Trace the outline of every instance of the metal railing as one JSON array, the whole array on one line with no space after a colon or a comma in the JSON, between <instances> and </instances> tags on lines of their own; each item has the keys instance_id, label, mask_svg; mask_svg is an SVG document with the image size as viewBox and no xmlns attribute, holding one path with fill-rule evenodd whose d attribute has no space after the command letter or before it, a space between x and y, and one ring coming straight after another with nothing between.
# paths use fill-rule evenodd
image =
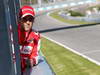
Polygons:
<instances>
[{"instance_id":1,"label":"metal railing","mask_svg":"<svg viewBox=\"0 0 100 75\"><path fill-rule=\"evenodd\" d=\"M21 75L20 62L19 48L17 34L17 15L16 17L19 7L19 0L1 0L0 3L0 12L1 10L0 15L1 15L0 18L0 36L3 36L1 37L0 38L0 43L1 41L0 47L1 51L0 49L0 75Z\"/></svg>"}]
</instances>

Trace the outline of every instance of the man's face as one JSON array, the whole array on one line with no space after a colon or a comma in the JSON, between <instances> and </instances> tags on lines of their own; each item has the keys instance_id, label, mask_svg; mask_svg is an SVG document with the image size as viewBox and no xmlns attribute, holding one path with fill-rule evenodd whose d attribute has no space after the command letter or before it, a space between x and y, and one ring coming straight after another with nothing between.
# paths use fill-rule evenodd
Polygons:
<instances>
[{"instance_id":1,"label":"man's face","mask_svg":"<svg viewBox=\"0 0 100 75\"><path fill-rule=\"evenodd\" d=\"M25 17L21 19L21 23L22 27L21 25L22 29L24 29L24 31L30 31L28 30L32 29L33 24L34 20L34 18L33 17L28 15L29 16L25 16Z\"/></svg>"}]
</instances>

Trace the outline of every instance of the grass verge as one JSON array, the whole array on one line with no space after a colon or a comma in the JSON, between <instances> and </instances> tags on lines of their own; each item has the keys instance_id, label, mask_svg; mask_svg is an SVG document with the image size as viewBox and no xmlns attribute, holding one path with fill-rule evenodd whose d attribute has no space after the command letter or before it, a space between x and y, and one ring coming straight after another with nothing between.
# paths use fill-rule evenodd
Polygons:
<instances>
[{"instance_id":1,"label":"grass verge","mask_svg":"<svg viewBox=\"0 0 100 75\"><path fill-rule=\"evenodd\" d=\"M97 66L97 65L82 57L64 48L48 40L44 38L42 38L42 44L41 49L44 55L51 66L56 74L57 75L100 75L100 66Z\"/></svg>"},{"instance_id":2,"label":"grass verge","mask_svg":"<svg viewBox=\"0 0 100 75\"><path fill-rule=\"evenodd\" d=\"M57 19L57 20L61 21L65 23L76 24L90 24L92 23L81 21L77 21L73 20L65 19L61 17L56 13L60 12L58 11L51 13L50 16Z\"/></svg>"}]
</instances>

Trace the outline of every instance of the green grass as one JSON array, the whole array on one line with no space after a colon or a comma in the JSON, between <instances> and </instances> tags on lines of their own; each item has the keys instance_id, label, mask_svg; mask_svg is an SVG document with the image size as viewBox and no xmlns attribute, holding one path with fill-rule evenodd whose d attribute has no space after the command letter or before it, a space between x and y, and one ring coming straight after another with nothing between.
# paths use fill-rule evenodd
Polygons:
<instances>
[{"instance_id":1,"label":"green grass","mask_svg":"<svg viewBox=\"0 0 100 75\"><path fill-rule=\"evenodd\" d=\"M56 74L57 75L100 75L100 66L97 66L97 65L82 57L64 48L48 40L44 38L42 38L42 44L41 49L44 55L51 66Z\"/></svg>"},{"instance_id":2,"label":"green grass","mask_svg":"<svg viewBox=\"0 0 100 75\"><path fill-rule=\"evenodd\" d=\"M98 11L100 11L100 4L93 6L88 8L87 10L91 10L92 12L93 8L97 8Z\"/></svg>"},{"instance_id":3,"label":"green grass","mask_svg":"<svg viewBox=\"0 0 100 75\"><path fill-rule=\"evenodd\" d=\"M91 24L89 22L79 21L72 20L66 19L65 19L61 17L57 14L59 11L57 11L52 13L51 12L50 16L57 19L57 20L61 21L65 23L76 24Z\"/></svg>"}]
</instances>

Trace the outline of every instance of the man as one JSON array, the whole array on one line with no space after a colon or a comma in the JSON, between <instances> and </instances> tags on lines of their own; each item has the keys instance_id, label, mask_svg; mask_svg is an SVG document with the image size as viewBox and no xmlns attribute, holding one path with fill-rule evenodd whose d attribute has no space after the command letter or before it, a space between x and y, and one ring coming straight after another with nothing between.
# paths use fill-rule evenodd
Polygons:
<instances>
[{"instance_id":1,"label":"man","mask_svg":"<svg viewBox=\"0 0 100 75\"><path fill-rule=\"evenodd\" d=\"M20 47L21 62L21 65L22 73L25 69L27 64L26 63L27 59L28 61L29 62L31 67L38 64L38 60L39 54L38 53L39 49L40 35L40 34L32 29L33 23L34 23L35 15L34 9L30 6L23 6L20 10L19 14L19 18L18 31L18 35Z\"/></svg>"}]
</instances>

